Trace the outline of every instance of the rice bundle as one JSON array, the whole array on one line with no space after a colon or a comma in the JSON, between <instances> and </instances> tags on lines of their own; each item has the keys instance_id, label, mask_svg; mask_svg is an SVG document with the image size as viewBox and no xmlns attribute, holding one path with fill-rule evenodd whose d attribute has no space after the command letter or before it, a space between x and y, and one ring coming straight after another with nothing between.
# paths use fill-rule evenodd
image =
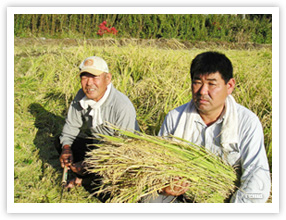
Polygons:
<instances>
[{"instance_id":1,"label":"rice bundle","mask_svg":"<svg viewBox=\"0 0 286 220\"><path fill-rule=\"evenodd\" d=\"M143 197L144 199L158 196L159 191L168 186L174 187L178 181L179 176L181 181L186 181L189 183L188 190L183 196L192 202L205 203L222 203L234 191L236 176L234 168L224 162L218 157L213 155L202 148L181 139L174 140L142 134L135 134L131 132L124 131L120 131L124 136L113 137L102 135L104 142L97 144L98 148L89 152L87 159L85 161L88 173L95 173L102 176L102 185L94 190L99 194L109 194L110 198L106 202L128 203L139 202Z\"/></svg>"}]
</instances>

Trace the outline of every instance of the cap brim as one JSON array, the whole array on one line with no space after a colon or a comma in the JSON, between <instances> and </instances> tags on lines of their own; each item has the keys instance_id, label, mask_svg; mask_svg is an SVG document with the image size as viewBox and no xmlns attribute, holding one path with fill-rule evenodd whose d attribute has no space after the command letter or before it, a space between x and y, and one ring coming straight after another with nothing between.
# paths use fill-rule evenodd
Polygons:
<instances>
[{"instance_id":1,"label":"cap brim","mask_svg":"<svg viewBox=\"0 0 286 220\"><path fill-rule=\"evenodd\" d=\"M105 72L103 71L92 68L83 68L79 73L78 75L80 75L80 74L85 72L89 73L93 75L96 75L97 76L102 74L103 73Z\"/></svg>"}]
</instances>

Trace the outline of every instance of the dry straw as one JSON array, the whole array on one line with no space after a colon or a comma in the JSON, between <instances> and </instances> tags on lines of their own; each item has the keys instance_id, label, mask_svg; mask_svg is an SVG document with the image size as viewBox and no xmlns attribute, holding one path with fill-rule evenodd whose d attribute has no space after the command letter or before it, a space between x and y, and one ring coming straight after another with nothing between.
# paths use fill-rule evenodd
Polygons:
<instances>
[{"instance_id":1,"label":"dry straw","mask_svg":"<svg viewBox=\"0 0 286 220\"><path fill-rule=\"evenodd\" d=\"M233 168L225 163L219 158L207 152L202 148L180 139L172 140L159 137L150 136L142 133L138 134L119 130L123 136L113 137L102 135L105 141L97 145L98 148L89 152L86 162L88 172L98 174L102 176L102 185L95 189L98 194L106 194L111 195L107 202L127 203L138 202L143 198L146 200L156 197L161 189L168 186L175 186L177 177L181 177L181 181L185 181L189 182L189 188L184 196L192 202L207 203L218 203L222 202L229 197L235 188L234 182L237 177Z\"/></svg>"}]
</instances>

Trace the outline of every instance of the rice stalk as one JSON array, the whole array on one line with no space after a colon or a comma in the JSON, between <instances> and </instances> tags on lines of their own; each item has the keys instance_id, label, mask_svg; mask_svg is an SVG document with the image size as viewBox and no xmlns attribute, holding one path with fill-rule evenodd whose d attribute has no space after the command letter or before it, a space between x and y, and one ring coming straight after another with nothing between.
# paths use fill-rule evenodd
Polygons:
<instances>
[{"instance_id":1,"label":"rice stalk","mask_svg":"<svg viewBox=\"0 0 286 220\"><path fill-rule=\"evenodd\" d=\"M85 162L87 166L87 172L97 174L102 177L102 183L100 187L94 190L96 194L108 194L111 196L106 202L127 203L139 202L142 198L155 198L161 190L168 186L174 187L177 183L177 177L180 177L180 181L186 181L190 183L189 188L184 196L192 202L207 203L220 203L225 201L235 189L235 184L236 176L234 168L227 164L218 157L208 152L204 149L188 142L174 138L171 140L139 133L135 134L131 132L119 130L123 136L113 137L102 135L104 141L100 144L95 145L99 147L89 152Z\"/></svg>"}]
</instances>

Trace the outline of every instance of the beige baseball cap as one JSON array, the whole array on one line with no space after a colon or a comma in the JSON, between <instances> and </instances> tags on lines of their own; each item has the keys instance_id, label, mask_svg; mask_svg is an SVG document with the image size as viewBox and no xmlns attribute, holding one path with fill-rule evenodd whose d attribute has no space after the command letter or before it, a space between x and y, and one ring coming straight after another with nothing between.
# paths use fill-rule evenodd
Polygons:
<instances>
[{"instance_id":1,"label":"beige baseball cap","mask_svg":"<svg viewBox=\"0 0 286 220\"><path fill-rule=\"evenodd\" d=\"M80 64L79 68L80 70L79 75L84 72L87 72L94 75L99 75L105 72L105 73L109 73L109 70L106 62L100 57L94 56L92 56L87 58Z\"/></svg>"}]
</instances>

